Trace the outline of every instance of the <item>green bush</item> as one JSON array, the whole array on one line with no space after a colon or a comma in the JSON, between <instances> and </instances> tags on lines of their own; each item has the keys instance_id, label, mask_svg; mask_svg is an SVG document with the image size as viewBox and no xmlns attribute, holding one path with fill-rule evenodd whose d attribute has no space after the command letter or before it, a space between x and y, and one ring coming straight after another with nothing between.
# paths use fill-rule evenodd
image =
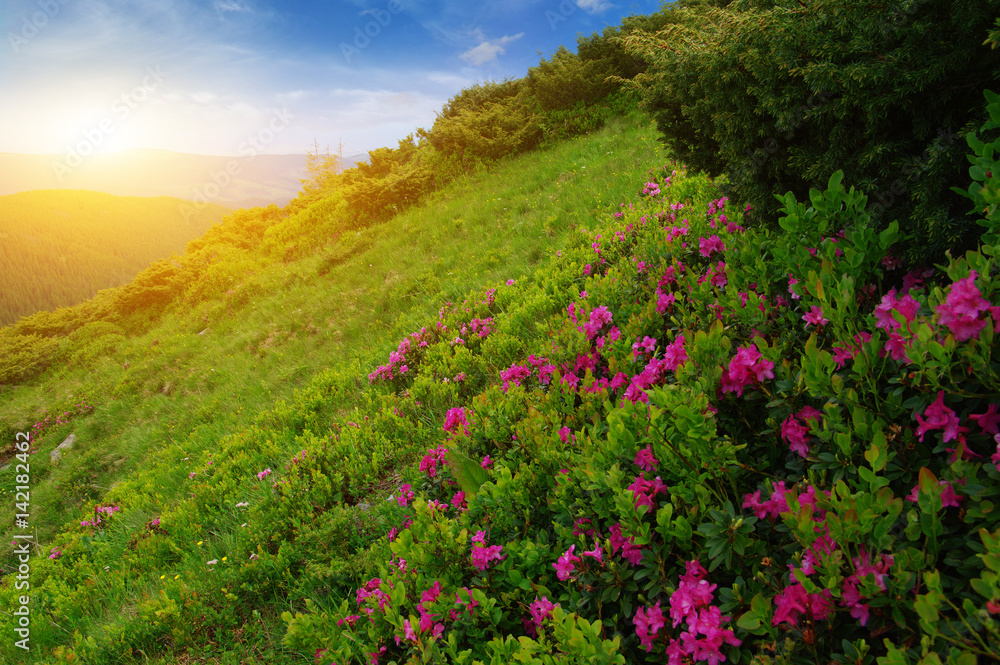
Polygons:
<instances>
[{"instance_id":1,"label":"green bush","mask_svg":"<svg viewBox=\"0 0 1000 665\"><path fill-rule=\"evenodd\" d=\"M685 9L677 12L683 21L655 34L632 34L623 39L630 53L646 59L651 66L636 79L671 151L687 164L712 174L728 174L732 195L752 204L759 220L772 220L777 209L772 193L790 191L802 199L812 187L820 187L838 169L869 198L870 210L879 228L899 219L903 236L916 240L904 246L907 260L916 264L940 261L945 249L962 250L973 248L977 235L974 221L949 187L964 184L964 148L958 138L984 121L980 100L984 89L1000 72L1000 54L983 46L986 29L1000 11L1000 3L993 1L957 5L946 0L894 1L878 8L842 0L831 0L803 5L795 0L739 1L724 8Z\"/></svg>"}]
</instances>

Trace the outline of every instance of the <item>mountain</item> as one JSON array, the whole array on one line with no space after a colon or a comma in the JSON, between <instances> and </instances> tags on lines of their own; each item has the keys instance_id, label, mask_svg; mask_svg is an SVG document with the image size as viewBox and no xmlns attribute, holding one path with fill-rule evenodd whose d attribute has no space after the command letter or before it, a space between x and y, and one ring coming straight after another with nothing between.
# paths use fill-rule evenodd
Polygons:
<instances>
[{"instance_id":1,"label":"mountain","mask_svg":"<svg viewBox=\"0 0 1000 665\"><path fill-rule=\"evenodd\" d=\"M266 206L272 203L284 205L301 190L301 179L305 177L305 154L226 156L209 156L154 149L136 149L119 152L81 157L73 155L43 155L0 153L0 195L43 189L86 189L122 196L165 196L212 203L234 208ZM344 158L346 167L352 166L365 155Z\"/></svg>"},{"instance_id":2,"label":"mountain","mask_svg":"<svg viewBox=\"0 0 1000 665\"><path fill-rule=\"evenodd\" d=\"M74 190L40 190L0 196L0 297L0 325L12 324L17 318L40 311L73 305L93 296L100 290L127 283L152 262L183 251L187 242L202 235L230 210L213 203L201 208L172 197L124 197L98 192Z\"/></svg>"}]
</instances>

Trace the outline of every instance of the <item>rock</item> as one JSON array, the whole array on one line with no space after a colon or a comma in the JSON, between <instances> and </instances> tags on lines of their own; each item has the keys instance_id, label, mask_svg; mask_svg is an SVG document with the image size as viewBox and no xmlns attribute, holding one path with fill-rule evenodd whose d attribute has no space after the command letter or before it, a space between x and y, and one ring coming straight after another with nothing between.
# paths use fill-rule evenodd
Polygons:
<instances>
[{"instance_id":1,"label":"rock","mask_svg":"<svg viewBox=\"0 0 1000 665\"><path fill-rule=\"evenodd\" d=\"M61 458L63 451L71 448L75 440L75 434L71 433L65 440L50 453L50 458L52 462L56 462Z\"/></svg>"}]
</instances>

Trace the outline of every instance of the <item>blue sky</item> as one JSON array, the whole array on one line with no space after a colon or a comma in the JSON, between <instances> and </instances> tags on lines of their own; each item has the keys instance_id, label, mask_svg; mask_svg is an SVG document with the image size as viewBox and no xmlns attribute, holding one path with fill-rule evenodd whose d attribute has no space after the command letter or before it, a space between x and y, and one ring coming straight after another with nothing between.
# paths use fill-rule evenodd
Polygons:
<instances>
[{"instance_id":1,"label":"blue sky","mask_svg":"<svg viewBox=\"0 0 1000 665\"><path fill-rule=\"evenodd\" d=\"M204 154L301 153L318 141L320 148L343 141L346 155L394 143L419 127L430 127L441 105L464 87L486 80L519 77L562 44L575 49L576 38L619 23L623 16L655 12L662 3L648 0L516 0L475 2L415 0L340 0L314 1L246 0L4 0L0 9L0 90L4 91L0 109L0 152L65 154L76 148L102 152L133 148L156 148Z\"/></svg>"}]
</instances>

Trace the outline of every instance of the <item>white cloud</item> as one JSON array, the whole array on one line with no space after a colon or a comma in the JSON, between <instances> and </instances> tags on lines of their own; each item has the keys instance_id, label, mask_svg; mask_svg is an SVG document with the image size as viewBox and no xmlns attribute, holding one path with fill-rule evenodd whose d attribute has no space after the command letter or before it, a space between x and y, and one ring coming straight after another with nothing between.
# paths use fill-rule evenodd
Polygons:
<instances>
[{"instance_id":1,"label":"white cloud","mask_svg":"<svg viewBox=\"0 0 1000 665\"><path fill-rule=\"evenodd\" d=\"M479 66L496 60L498 55L504 54L505 50L504 46L523 37L525 33L522 32L512 36L506 35L501 38L493 40L484 40L479 45L460 54L460 58L475 66Z\"/></svg>"},{"instance_id":2,"label":"white cloud","mask_svg":"<svg viewBox=\"0 0 1000 665\"><path fill-rule=\"evenodd\" d=\"M576 0L577 6L591 14L599 13L605 11L614 5L606 0Z\"/></svg>"},{"instance_id":3,"label":"white cloud","mask_svg":"<svg viewBox=\"0 0 1000 665\"><path fill-rule=\"evenodd\" d=\"M238 12L247 12L251 11L247 5L236 0L216 0L214 7L217 12L233 11Z\"/></svg>"}]
</instances>

